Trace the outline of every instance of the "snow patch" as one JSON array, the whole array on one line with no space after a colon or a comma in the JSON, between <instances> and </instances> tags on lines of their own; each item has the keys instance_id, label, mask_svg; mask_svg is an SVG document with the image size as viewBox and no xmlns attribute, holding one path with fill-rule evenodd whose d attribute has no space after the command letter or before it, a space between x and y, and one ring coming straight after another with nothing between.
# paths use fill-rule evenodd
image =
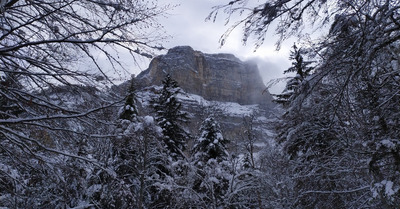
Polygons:
<instances>
[{"instance_id":1,"label":"snow patch","mask_svg":"<svg viewBox=\"0 0 400 209\"><path fill-rule=\"evenodd\" d=\"M373 196L374 198L378 197L379 193L379 192L383 192L383 194L387 197L392 198L399 190L399 188L394 188L394 184L392 181L388 180L384 180L382 181L374 184L373 192Z\"/></svg>"},{"instance_id":2,"label":"snow patch","mask_svg":"<svg viewBox=\"0 0 400 209\"><path fill-rule=\"evenodd\" d=\"M209 101L198 95L185 93L180 93L182 94L177 95L177 98L184 101L193 102L206 107L212 107L216 109L217 110L222 111L225 115L234 116L242 116L249 115L253 114L258 107L258 105L241 105L237 103L233 102L225 102L213 101Z\"/></svg>"},{"instance_id":3,"label":"snow patch","mask_svg":"<svg viewBox=\"0 0 400 209\"><path fill-rule=\"evenodd\" d=\"M384 146L385 146L385 147L390 149L394 149L396 148L396 144L395 144L394 140L384 139L386 140L383 140L379 143Z\"/></svg>"},{"instance_id":4,"label":"snow patch","mask_svg":"<svg viewBox=\"0 0 400 209\"><path fill-rule=\"evenodd\" d=\"M147 125L151 125L154 124L154 118L151 116L145 116L143 120L145 121L143 122Z\"/></svg>"}]
</instances>

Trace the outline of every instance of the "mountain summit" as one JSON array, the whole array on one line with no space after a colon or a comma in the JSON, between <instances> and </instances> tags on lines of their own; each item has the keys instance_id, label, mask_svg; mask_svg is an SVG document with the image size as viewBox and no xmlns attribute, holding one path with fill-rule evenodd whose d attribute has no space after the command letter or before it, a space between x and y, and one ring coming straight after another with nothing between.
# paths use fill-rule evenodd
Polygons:
<instances>
[{"instance_id":1,"label":"mountain summit","mask_svg":"<svg viewBox=\"0 0 400 209\"><path fill-rule=\"evenodd\" d=\"M164 77L169 73L173 79L177 81L183 90L188 93L199 95L208 100L227 102L236 102L243 105L254 104L270 104L272 99L264 84L260 75L256 64L248 62L244 62L240 60L232 54L208 54L197 51L188 46L179 46L170 49L167 54L155 57L151 62L148 69L144 71L137 76L138 83L143 86L160 85Z\"/></svg>"}]
</instances>

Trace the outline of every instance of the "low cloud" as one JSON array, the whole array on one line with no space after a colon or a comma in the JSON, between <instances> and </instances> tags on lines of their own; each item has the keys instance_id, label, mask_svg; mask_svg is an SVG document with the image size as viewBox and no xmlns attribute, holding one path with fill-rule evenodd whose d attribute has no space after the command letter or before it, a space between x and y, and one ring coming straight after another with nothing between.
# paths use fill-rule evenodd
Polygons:
<instances>
[{"instance_id":1,"label":"low cloud","mask_svg":"<svg viewBox=\"0 0 400 209\"><path fill-rule=\"evenodd\" d=\"M264 83L269 87L269 91L274 94L281 93L282 91L285 87L286 83L284 79L287 76L283 74L284 71L290 67L290 62L282 57L278 57L272 58L256 56L251 58L250 58L246 61L248 61L256 63L259 69L260 74L263 79Z\"/></svg>"}]
</instances>

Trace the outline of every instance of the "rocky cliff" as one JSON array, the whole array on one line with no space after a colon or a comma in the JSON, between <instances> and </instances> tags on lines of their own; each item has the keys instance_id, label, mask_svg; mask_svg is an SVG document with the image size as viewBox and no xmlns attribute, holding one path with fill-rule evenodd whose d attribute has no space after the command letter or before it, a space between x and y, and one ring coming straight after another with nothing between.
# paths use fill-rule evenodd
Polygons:
<instances>
[{"instance_id":1,"label":"rocky cliff","mask_svg":"<svg viewBox=\"0 0 400 209\"><path fill-rule=\"evenodd\" d=\"M166 74L170 74L173 79L176 80L183 90L188 93L199 95L208 100L228 102L236 102L240 104L271 104L271 95L267 92L259 73L257 66L251 63L243 62L231 54L207 54L194 50L188 46L179 46L169 50L167 54L156 57L151 62L148 69L144 71L137 76L138 83L142 86L160 85Z\"/></svg>"}]
</instances>

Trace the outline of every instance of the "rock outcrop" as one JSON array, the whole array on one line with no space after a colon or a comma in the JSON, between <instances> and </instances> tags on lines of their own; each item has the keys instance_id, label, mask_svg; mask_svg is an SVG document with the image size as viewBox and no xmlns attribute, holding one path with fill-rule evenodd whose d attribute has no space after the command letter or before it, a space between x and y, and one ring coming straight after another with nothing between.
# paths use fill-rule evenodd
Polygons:
<instances>
[{"instance_id":1,"label":"rock outcrop","mask_svg":"<svg viewBox=\"0 0 400 209\"><path fill-rule=\"evenodd\" d=\"M258 70L257 65L247 62L243 62L231 54L207 54L194 50L188 46L179 46L169 50L167 54L156 57L151 62L148 69L144 71L137 76L138 83L142 86L160 85L166 74L170 74L173 79L176 80L183 90L188 93L199 95L208 100L227 102L236 102L240 104L271 104L272 97L266 89Z\"/></svg>"}]
</instances>

